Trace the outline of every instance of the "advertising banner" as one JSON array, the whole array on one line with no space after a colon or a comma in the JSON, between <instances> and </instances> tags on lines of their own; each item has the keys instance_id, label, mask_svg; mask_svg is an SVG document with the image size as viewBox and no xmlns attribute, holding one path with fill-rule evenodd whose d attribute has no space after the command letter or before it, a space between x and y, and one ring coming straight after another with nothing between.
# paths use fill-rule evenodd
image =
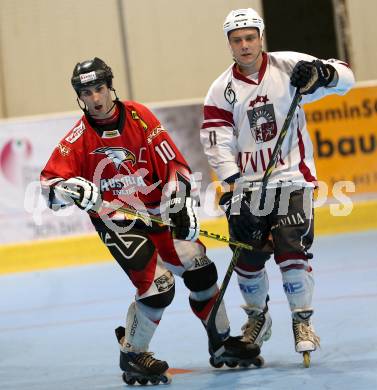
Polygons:
<instances>
[{"instance_id":1,"label":"advertising banner","mask_svg":"<svg viewBox=\"0 0 377 390\"><path fill-rule=\"evenodd\" d=\"M10 243L91 231L90 223L82 215L79 210L71 209L68 216L57 218L48 208L40 194L39 177L40 172L60 138L64 135L78 118L79 114L72 114L43 117L27 118L0 122L0 232L0 243Z\"/></svg>"},{"instance_id":2,"label":"advertising banner","mask_svg":"<svg viewBox=\"0 0 377 390\"><path fill-rule=\"evenodd\" d=\"M355 185L355 194L377 193L377 85L357 87L344 96L332 95L318 101L304 106L309 129L314 146L318 180L326 182L330 188L338 181L352 181Z\"/></svg>"}]
</instances>

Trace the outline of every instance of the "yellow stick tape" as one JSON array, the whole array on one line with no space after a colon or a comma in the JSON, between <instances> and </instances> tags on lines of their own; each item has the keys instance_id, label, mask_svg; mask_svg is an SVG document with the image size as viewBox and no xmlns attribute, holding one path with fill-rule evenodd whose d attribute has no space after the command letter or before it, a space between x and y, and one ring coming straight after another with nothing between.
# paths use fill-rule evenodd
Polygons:
<instances>
[{"instance_id":1,"label":"yellow stick tape","mask_svg":"<svg viewBox=\"0 0 377 390\"><path fill-rule=\"evenodd\" d=\"M0 246L0 274L4 274L54 268L112 261L110 253L100 240L97 234L51 240L47 240ZM365 202L356 203L350 215L343 217L332 216L328 206L315 209L315 231L317 235L360 231L364 230L377 229L377 200ZM202 229L222 235L229 235L225 218L202 221ZM209 248L225 247L226 244L213 240L204 238L203 243Z\"/></svg>"}]
</instances>

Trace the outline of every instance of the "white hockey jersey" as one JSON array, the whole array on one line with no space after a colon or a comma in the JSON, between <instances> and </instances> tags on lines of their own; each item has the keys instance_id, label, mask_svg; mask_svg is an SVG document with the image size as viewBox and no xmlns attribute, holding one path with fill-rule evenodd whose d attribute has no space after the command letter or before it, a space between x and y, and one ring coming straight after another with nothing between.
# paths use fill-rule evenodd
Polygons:
<instances>
[{"instance_id":1,"label":"white hockey jersey","mask_svg":"<svg viewBox=\"0 0 377 390\"><path fill-rule=\"evenodd\" d=\"M239 175L247 182L261 182L296 90L290 83L290 76L295 65L299 60L311 61L316 58L305 54L293 52L272 52L263 54L263 61L256 81L242 75L234 64L218 77L211 86L206 97L204 107L204 119L201 131L201 141L210 164L221 181L230 181ZM269 187L274 187L280 183L295 183L307 186L315 186L316 174L313 153L313 146L307 129L304 111L300 105L296 110L281 150L281 154L269 180ZM338 78L336 86L319 88L315 93L303 96L301 104L314 101L330 94L344 95L354 84L354 75L345 62L332 59L323 61L332 65L337 70Z\"/></svg>"}]
</instances>

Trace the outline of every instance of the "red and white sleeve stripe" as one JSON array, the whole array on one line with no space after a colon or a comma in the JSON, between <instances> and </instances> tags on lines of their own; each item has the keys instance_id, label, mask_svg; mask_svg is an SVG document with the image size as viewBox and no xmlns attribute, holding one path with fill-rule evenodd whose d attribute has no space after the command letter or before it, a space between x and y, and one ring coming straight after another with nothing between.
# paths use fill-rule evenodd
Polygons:
<instances>
[{"instance_id":1,"label":"red and white sleeve stripe","mask_svg":"<svg viewBox=\"0 0 377 390\"><path fill-rule=\"evenodd\" d=\"M224 109L219 108L215 106L209 105L204 105L204 120L202 125L202 129L206 129L212 127L234 127L233 113Z\"/></svg>"}]
</instances>

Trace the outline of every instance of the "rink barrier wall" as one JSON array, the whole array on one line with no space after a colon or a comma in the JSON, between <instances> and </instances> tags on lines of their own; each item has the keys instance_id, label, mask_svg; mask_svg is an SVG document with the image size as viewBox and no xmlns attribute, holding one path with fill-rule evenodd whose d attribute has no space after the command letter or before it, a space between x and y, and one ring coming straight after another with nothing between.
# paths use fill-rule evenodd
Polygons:
<instances>
[{"instance_id":1,"label":"rink barrier wall","mask_svg":"<svg viewBox=\"0 0 377 390\"><path fill-rule=\"evenodd\" d=\"M107 248L102 243L96 234L87 234L89 235L74 236L64 238L44 240L0 246L0 274L4 274L42 270L71 266L76 266L113 261ZM352 212L347 216L334 217L330 213L329 205L315 209L315 235L326 235L377 229L377 200L355 203ZM225 217L202 221L202 229L223 235L228 236L227 226ZM204 244L209 248L217 248L227 246L221 242L209 239L203 239Z\"/></svg>"}]
</instances>

